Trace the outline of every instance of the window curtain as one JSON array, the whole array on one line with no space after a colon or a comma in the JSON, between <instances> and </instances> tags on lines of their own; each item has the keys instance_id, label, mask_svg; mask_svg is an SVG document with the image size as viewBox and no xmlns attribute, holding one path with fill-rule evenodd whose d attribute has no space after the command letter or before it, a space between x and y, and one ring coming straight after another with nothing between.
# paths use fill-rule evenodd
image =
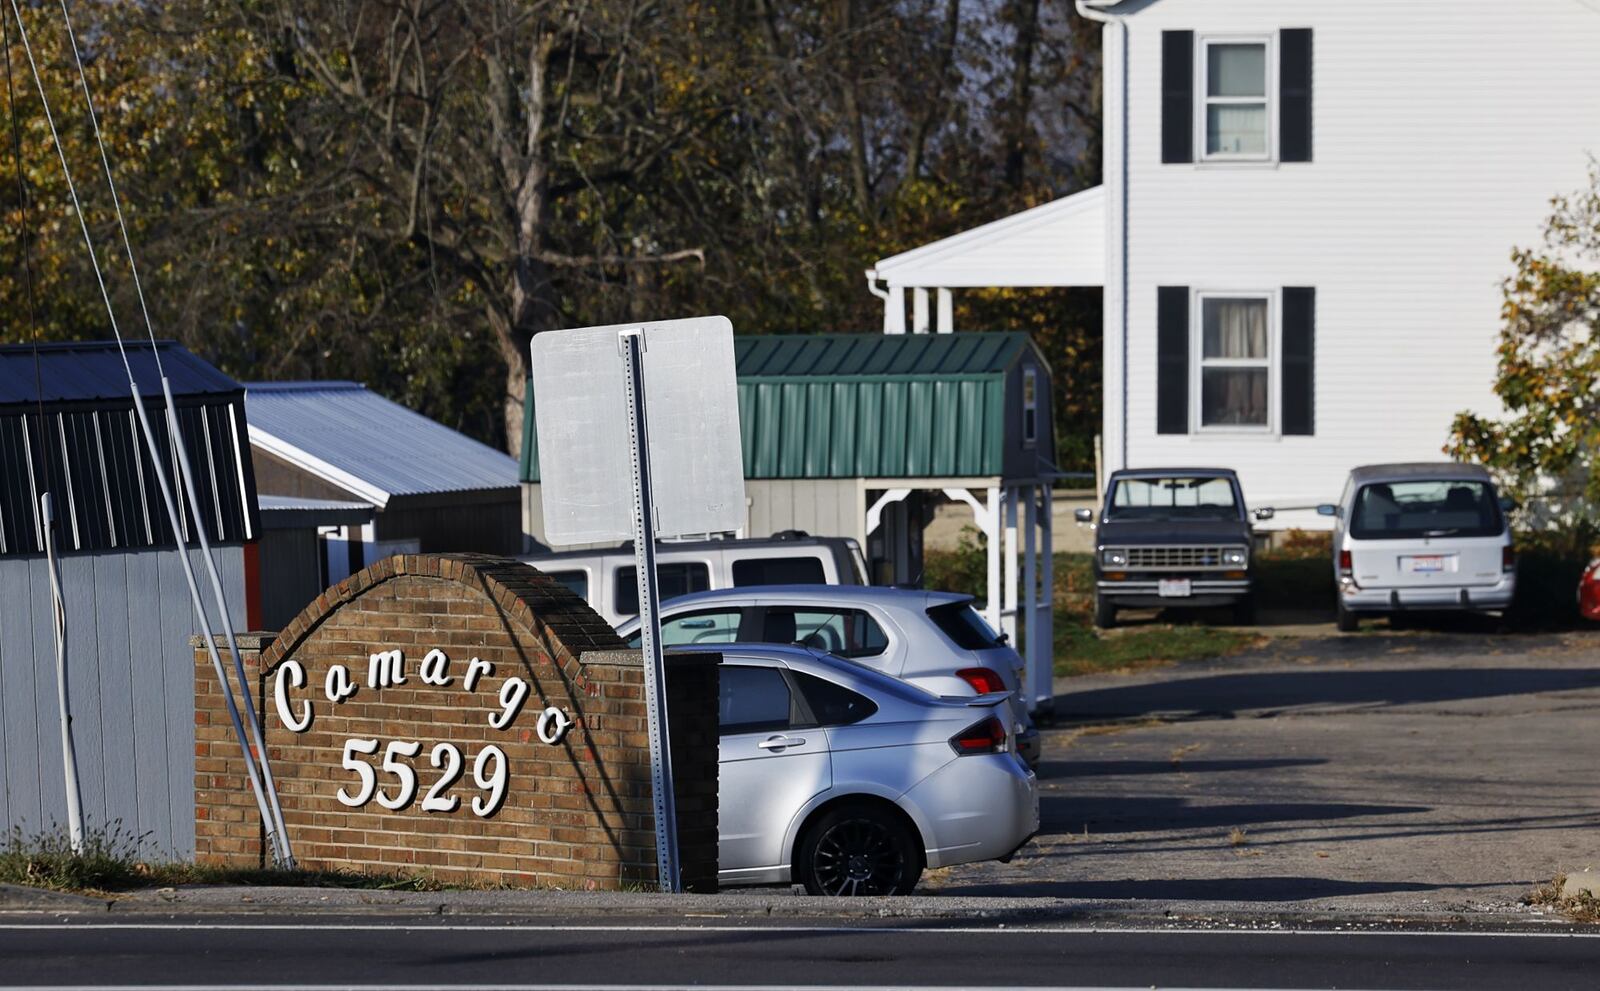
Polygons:
<instances>
[{"instance_id":1,"label":"window curtain","mask_svg":"<svg viewBox=\"0 0 1600 991\"><path fill-rule=\"evenodd\" d=\"M1221 299L1205 301L1206 313L1203 357L1225 359L1262 359L1267 357L1267 307L1265 299Z\"/></svg>"}]
</instances>

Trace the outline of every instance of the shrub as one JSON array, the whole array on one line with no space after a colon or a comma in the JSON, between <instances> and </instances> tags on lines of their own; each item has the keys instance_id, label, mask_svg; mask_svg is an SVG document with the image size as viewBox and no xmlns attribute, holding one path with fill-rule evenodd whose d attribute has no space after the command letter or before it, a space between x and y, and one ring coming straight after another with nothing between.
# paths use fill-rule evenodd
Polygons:
<instances>
[{"instance_id":1,"label":"shrub","mask_svg":"<svg viewBox=\"0 0 1600 991\"><path fill-rule=\"evenodd\" d=\"M980 531L970 525L963 528L957 547L952 550L924 550L923 587L932 590L958 592L972 595L981 600L987 596L987 561L986 538Z\"/></svg>"}]
</instances>

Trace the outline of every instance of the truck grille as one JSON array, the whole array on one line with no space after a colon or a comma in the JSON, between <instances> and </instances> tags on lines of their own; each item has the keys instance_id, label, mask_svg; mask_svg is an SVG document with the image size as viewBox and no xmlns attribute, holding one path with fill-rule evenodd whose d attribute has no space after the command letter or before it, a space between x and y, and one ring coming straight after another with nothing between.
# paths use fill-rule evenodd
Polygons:
<instances>
[{"instance_id":1,"label":"truck grille","mask_svg":"<svg viewBox=\"0 0 1600 991\"><path fill-rule=\"evenodd\" d=\"M1128 561L1127 568L1132 570L1223 568L1223 546L1134 546L1127 548Z\"/></svg>"}]
</instances>

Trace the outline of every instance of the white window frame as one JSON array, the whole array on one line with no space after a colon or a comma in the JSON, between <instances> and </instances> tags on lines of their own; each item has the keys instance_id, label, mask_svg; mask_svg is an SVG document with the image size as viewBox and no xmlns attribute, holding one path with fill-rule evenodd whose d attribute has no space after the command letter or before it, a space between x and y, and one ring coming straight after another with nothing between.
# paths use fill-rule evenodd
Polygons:
<instances>
[{"instance_id":1,"label":"white window frame","mask_svg":"<svg viewBox=\"0 0 1600 991\"><path fill-rule=\"evenodd\" d=\"M1277 78L1276 33L1263 34L1223 34L1199 36L1196 41L1194 94L1196 103L1194 116L1196 161L1210 163L1275 163L1278 159L1276 110L1278 83ZM1259 101L1253 97L1209 97L1209 46L1223 44L1258 44L1264 47L1264 93ZM1265 105L1265 152L1258 154L1208 153L1208 108L1212 105L1252 105L1259 102Z\"/></svg>"},{"instance_id":2,"label":"white window frame","mask_svg":"<svg viewBox=\"0 0 1600 991\"><path fill-rule=\"evenodd\" d=\"M1281 329L1280 308L1277 290L1202 290L1195 292L1191 312L1190 343L1190 414L1193 433L1240 436L1278 437L1280 428L1279 422L1281 375ZM1204 354L1204 316L1206 300L1247 299L1265 301L1267 308L1267 356L1263 359L1205 359ZM1203 417L1203 369L1208 368L1265 368L1268 375L1266 424L1253 425L1205 424Z\"/></svg>"}]
</instances>

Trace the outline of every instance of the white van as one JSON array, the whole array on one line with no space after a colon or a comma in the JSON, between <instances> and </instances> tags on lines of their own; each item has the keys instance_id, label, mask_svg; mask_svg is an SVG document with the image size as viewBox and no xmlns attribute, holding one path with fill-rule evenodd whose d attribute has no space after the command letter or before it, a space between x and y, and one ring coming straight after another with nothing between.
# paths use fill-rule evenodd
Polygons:
<instances>
[{"instance_id":1,"label":"white van","mask_svg":"<svg viewBox=\"0 0 1600 991\"><path fill-rule=\"evenodd\" d=\"M759 585L867 585L865 561L858 543L852 538L812 537L803 531L785 531L766 539L734 539L659 543L656 552L659 600L663 601L694 592ZM639 614L634 548L631 542L615 548L526 556L519 559L562 583L584 599L614 627Z\"/></svg>"},{"instance_id":2,"label":"white van","mask_svg":"<svg viewBox=\"0 0 1600 991\"><path fill-rule=\"evenodd\" d=\"M1515 584L1515 561L1509 524L1491 478L1482 466L1453 463L1417 463L1365 466L1352 470L1339 503L1318 506L1319 514L1335 517L1333 568L1338 591L1338 629L1353 632L1361 615L1440 610L1502 611L1511 605Z\"/></svg>"}]
</instances>

